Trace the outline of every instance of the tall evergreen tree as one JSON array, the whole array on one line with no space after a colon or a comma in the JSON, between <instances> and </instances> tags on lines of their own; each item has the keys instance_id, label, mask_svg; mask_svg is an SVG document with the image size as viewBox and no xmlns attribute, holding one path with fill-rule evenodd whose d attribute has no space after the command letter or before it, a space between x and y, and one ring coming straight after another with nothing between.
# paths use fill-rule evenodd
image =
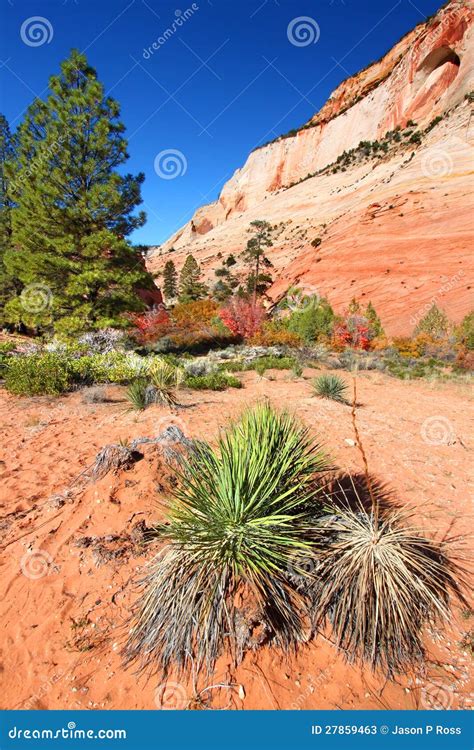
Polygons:
<instances>
[{"instance_id":1,"label":"tall evergreen tree","mask_svg":"<svg viewBox=\"0 0 474 750\"><path fill-rule=\"evenodd\" d=\"M263 294L271 283L272 280L270 274L261 272L263 267L269 268L272 267L272 263L265 254L265 248L272 246L273 244L271 237L272 226L267 222L262 220L251 221L250 230L253 234L247 243L246 249L242 252L241 256L249 268L249 272L247 280L247 291L255 296Z\"/></svg>"},{"instance_id":2,"label":"tall evergreen tree","mask_svg":"<svg viewBox=\"0 0 474 750\"><path fill-rule=\"evenodd\" d=\"M47 101L37 100L30 106L18 133L17 175L10 185L14 207L12 211L12 246L7 250L5 260L8 270L20 279L27 288L21 296L6 305L7 315L11 321L38 327L54 326L55 330L70 331L121 324L123 312L142 309L143 305L135 292L136 287L153 288L152 277L145 271L143 259L124 238L135 229L144 224L145 214L132 215L141 200L140 190L144 175L121 175L116 171L129 157L118 103L105 95L103 86L84 55L74 50L61 67L60 75L51 76ZM27 285L47 287L47 306L28 305Z\"/></svg>"},{"instance_id":3,"label":"tall evergreen tree","mask_svg":"<svg viewBox=\"0 0 474 750\"><path fill-rule=\"evenodd\" d=\"M193 256L190 253L186 258L185 262L181 270L179 281L179 302L185 302L194 301L203 298L207 292L206 286L200 281L201 275L201 270L199 265Z\"/></svg>"},{"instance_id":4,"label":"tall evergreen tree","mask_svg":"<svg viewBox=\"0 0 474 750\"><path fill-rule=\"evenodd\" d=\"M14 158L14 142L10 130L8 122L4 116L0 113L0 327L5 324L4 310L8 300L16 295L18 286L11 274L9 274L5 265L5 255L11 244L11 216L12 202L9 196L7 166Z\"/></svg>"},{"instance_id":5,"label":"tall evergreen tree","mask_svg":"<svg viewBox=\"0 0 474 750\"><path fill-rule=\"evenodd\" d=\"M172 260L168 260L164 266L163 275L163 292L164 296L167 301L174 299L177 295L177 273L175 265Z\"/></svg>"},{"instance_id":6,"label":"tall evergreen tree","mask_svg":"<svg viewBox=\"0 0 474 750\"><path fill-rule=\"evenodd\" d=\"M238 275L231 272L230 268L234 266L236 263L235 257L231 254L229 254L226 259L223 259L220 266L214 271L215 275L218 279L213 288L213 296L217 301L222 302L231 297L235 290L239 285L239 279Z\"/></svg>"},{"instance_id":7,"label":"tall evergreen tree","mask_svg":"<svg viewBox=\"0 0 474 750\"><path fill-rule=\"evenodd\" d=\"M373 334L376 337L384 335L384 330L380 319L374 307L370 301L369 302L365 312L365 316L368 320Z\"/></svg>"}]
</instances>

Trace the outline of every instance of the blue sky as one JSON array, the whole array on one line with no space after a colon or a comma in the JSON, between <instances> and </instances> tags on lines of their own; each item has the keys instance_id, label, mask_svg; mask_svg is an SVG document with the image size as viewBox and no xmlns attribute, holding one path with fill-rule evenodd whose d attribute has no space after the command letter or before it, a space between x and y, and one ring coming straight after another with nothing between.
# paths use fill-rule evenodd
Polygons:
<instances>
[{"instance_id":1,"label":"blue sky","mask_svg":"<svg viewBox=\"0 0 474 750\"><path fill-rule=\"evenodd\" d=\"M223 185L254 147L307 121L342 80L383 55L396 40L440 6L439 0L205 0L66 0L0 0L0 109L15 128L35 95L46 96L48 79L73 46L85 51L108 91L121 103L123 120L127 128L130 158L125 171L146 173L143 195L148 221L132 238L135 242L157 245L188 220L198 206L216 199Z\"/></svg>"}]
</instances>

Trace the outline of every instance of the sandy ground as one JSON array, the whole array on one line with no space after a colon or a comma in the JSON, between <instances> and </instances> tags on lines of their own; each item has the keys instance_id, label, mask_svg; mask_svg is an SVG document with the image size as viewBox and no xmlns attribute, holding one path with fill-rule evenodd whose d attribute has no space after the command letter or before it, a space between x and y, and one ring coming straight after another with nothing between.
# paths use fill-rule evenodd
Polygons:
<instances>
[{"instance_id":1,"label":"sandy ground","mask_svg":"<svg viewBox=\"0 0 474 750\"><path fill-rule=\"evenodd\" d=\"M84 390L61 398L19 399L0 391L1 438L0 445L0 619L2 630L0 657L0 708L96 708L127 709L182 708L208 685L218 686L200 694L200 701L212 706L251 709L469 708L472 704L471 656L459 643L472 624L456 606L449 629L427 640L428 654L425 675L406 674L393 681L346 663L330 643L330 633L321 635L290 658L268 648L249 653L236 670L225 656L221 657L211 683L170 681L164 686L157 677L140 677L122 667L120 653L130 607L137 595L137 579L154 550L140 543L143 521L148 525L162 516L170 476L155 448L148 448L134 467L83 486L72 481L92 463L98 451L107 443L154 435L173 422L189 436L210 439L247 405L264 397L293 411L313 429L339 466L354 473L362 470L358 448L354 445L349 407L312 397L309 377L316 374L308 369L298 380L286 372L274 372L261 379L254 371L243 374L245 389L221 392L182 392L181 401L187 407L174 416L159 406L138 414L126 410L121 388L109 387L112 402L96 404L83 403ZM392 487L400 503L418 507L419 525L434 537L466 535L472 526L469 466L472 461L473 435L469 420L469 385L461 383L402 382L380 373L360 373L358 380L358 419L372 473Z\"/></svg>"}]
</instances>

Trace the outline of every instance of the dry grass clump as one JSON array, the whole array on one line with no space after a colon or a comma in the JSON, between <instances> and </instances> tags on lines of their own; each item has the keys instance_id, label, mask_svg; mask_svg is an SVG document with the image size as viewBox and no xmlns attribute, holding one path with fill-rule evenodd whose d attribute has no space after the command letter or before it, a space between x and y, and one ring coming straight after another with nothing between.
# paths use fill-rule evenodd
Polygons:
<instances>
[{"instance_id":1,"label":"dry grass clump","mask_svg":"<svg viewBox=\"0 0 474 750\"><path fill-rule=\"evenodd\" d=\"M459 587L461 572L447 556L443 545L426 539L410 523L410 516L406 511L386 508L376 514L358 495L355 486L351 497L338 485L338 504L331 515L319 522L315 541L318 546L318 566L312 589L312 613L315 627L322 627L326 620L331 624L334 640L351 661L366 661L373 669L380 668L389 676L421 661L424 655L423 640L424 628L441 624L449 619L450 596L462 597ZM372 494L378 490L372 486Z\"/></svg>"}]
</instances>

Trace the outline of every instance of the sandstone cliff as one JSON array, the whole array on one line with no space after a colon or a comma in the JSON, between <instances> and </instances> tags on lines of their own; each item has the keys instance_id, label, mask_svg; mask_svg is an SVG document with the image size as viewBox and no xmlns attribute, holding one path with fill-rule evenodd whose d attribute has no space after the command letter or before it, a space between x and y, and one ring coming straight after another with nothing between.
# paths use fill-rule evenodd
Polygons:
<instances>
[{"instance_id":1,"label":"sandstone cliff","mask_svg":"<svg viewBox=\"0 0 474 750\"><path fill-rule=\"evenodd\" d=\"M271 296L276 299L292 284L319 290L340 310L353 295L373 301L390 333L407 332L433 298L456 320L472 307L469 260L472 237L473 204L469 180L473 164L474 115L471 119L473 80L473 13L467 1L451 1L430 20L411 31L383 58L341 84L320 111L294 135L281 138L252 152L245 165L226 183L217 202L200 208L191 221L151 256L149 263L153 271L161 269L171 248L178 269L187 253L192 252L211 279L217 252L240 252L245 246L247 225L257 217L275 224L274 246L269 255L275 267ZM384 142L386 151L365 153L359 149L347 161L335 162L342 153L357 148L360 141ZM387 138L386 132L401 128L402 138ZM317 236L322 240L317 249L310 244ZM429 125L438 117L443 118L430 129ZM413 131L422 137L412 142Z\"/></svg>"}]
</instances>

